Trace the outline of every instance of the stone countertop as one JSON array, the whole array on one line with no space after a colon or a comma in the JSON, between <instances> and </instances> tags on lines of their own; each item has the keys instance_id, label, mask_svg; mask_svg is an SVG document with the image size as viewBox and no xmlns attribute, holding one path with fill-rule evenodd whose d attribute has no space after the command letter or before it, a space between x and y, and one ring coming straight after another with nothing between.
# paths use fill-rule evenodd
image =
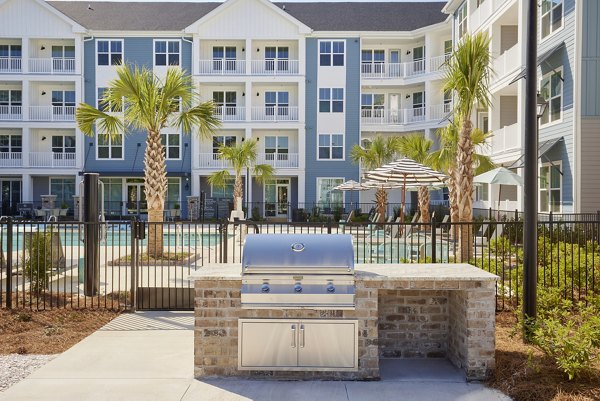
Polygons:
<instances>
[{"instance_id":1,"label":"stone countertop","mask_svg":"<svg viewBox=\"0 0 600 401\"><path fill-rule=\"evenodd\" d=\"M367 281L400 280L406 280L417 281L421 280L436 281L440 280L467 281L496 281L500 277L468 264L447 264L438 263L434 264L355 264L355 278ZM237 263L233 264L212 264L202 267L188 277L191 280L222 280L241 279L241 264Z\"/></svg>"}]
</instances>

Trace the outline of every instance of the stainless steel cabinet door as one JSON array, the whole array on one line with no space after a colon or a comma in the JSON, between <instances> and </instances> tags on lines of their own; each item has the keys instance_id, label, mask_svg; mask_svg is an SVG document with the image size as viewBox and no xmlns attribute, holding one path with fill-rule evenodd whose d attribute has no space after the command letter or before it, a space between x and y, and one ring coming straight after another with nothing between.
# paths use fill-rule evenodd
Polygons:
<instances>
[{"instance_id":1,"label":"stainless steel cabinet door","mask_svg":"<svg viewBox=\"0 0 600 401\"><path fill-rule=\"evenodd\" d=\"M298 343L298 321L246 321L240 320L239 326L240 344L239 356L240 360L239 365L240 369L249 368L255 368L276 367L280 368L293 367L297 367L298 357L297 351Z\"/></svg>"},{"instance_id":2,"label":"stainless steel cabinet door","mask_svg":"<svg viewBox=\"0 0 600 401\"><path fill-rule=\"evenodd\" d=\"M357 322L353 321L322 322L316 321L302 321L299 323L298 356L298 366L305 368L315 367L315 369L324 368L328 368L353 369L357 368Z\"/></svg>"}]
</instances>

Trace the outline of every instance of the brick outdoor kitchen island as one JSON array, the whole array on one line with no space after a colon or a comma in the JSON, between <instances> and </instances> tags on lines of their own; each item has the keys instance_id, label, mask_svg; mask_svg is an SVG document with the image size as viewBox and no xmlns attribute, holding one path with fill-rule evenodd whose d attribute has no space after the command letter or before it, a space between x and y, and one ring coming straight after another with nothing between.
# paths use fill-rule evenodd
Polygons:
<instances>
[{"instance_id":1,"label":"brick outdoor kitchen island","mask_svg":"<svg viewBox=\"0 0 600 401\"><path fill-rule=\"evenodd\" d=\"M195 281L195 378L220 376L268 377L287 379L327 379L376 380L380 378L379 358L446 358L463 371L467 380L482 380L488 378L494 369L495 341L495 287L498 277L468 264L355 264L356 307L350 310L276 309L242 309L240 298L242 264L226 264L202 267L189 278ZM297 344L295 338L305 326L310 340L310 327L346 327L340 331L321 331L323 338L316 341L328 345L323 352L349 353L346 360L333 357L330 368L301 367L299 356L283 365L270 364L254 369L246 367L239 359L243 323L259 323L259 343L252 343L255 353L269 353L272 348L293 347L294 355L302 353L304 338ZM268 323L279 325L291 335L273 336ZM338 339L325 338L335 333L339 335Z\"/></svg>"}]
</instances>

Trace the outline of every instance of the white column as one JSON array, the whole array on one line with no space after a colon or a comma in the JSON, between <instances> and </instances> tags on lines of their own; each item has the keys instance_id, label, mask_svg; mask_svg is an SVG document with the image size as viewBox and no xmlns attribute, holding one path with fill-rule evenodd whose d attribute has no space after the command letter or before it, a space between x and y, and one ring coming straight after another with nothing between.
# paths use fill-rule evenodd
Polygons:
<instances>
[{"instance_id":1,"label":"white column","mask_svg":"<svg viewBox=\"0 0 600 401\"><path fill-rule=\"evenodd\" d=\"M427 121L431 119L431 106L437 104L437 94L434 95L432 81L426 80L424 84L425 100L425 120Z\"/></svg>"},{"instance_id":2,"label":"white column","mask_svg":"<svg viewBox=\"0 0 600 401\"><path fill-rule=\"evenodd\" d=\"M30 164L31 140L32 141L30 127L22 127L22 163L23 167L28 167Z\"/></svg>"},{"instance_id":3,"label":"white column","mask_svg":"<svg viewBox=\"0 0 600 401\"><path fill-rule=\"evenodd\" d=\"M200 174L197 172L192 171L190 180L192 181L190 183L191 187L191 196L200 196Z\"/></svg>"},{"instance_id":4,"label":"white column","mask_svg":"<svg viewBox=\"0 0 600 401\"><path fill-rule=\"evenodd\" d=\"M306 129L305 128L302 128L298 130L298 156L299 160L298 169L304 171L306 167L306 131Z\"/></svg>"},{"instance_id":5,"label":"white column","mask_svg":"<svg viewBox=\"0 0 600 401\"><path fill-rule=\"evenodd\" d=\"M82 67L83 63L82 62L84 55L84 48L82 39L79 36L75 38L75 42L74 45L76 53L75 54L75 74L80 75L82 75Z\"/></svg>"},{"instance_id":6,"label":"white column","mask_svg":"<svg viewBox=\"0 0 600 401\"><path fill-rule=\"evenodd\" d=\"M246 198L248 203L252 203L252 179L250 178L252 174L250 172L249 176L246 177ZM246 140L248 140L252 138L252 129L247 127L246 129L245 127L245 136ZM258 153L261 154L262 152L261 148L264 148L264 144L261 144L260 141L257 145ZM244 175L247 175L248 170L244 171ZM250 209L248 212L249 216L251 212L251 210ZM247 93L246 97L249 98L248 93Z\"/></svg>"},{"instance_id":7,"label":"white column","mask_svg":"<svg viewBox=\"0 0 600 401\"><path fill-rule=\"evenodd\" d=\"M298 195L298 205L302 205L306 202L305 195L305 174L303 170L298 176L298 189L297 187Z\"/></svg>"},{"instance_id":8,"label":"white column","mask_svg":"<svg viewBox=\"0 0 600 401\"><path fill-rule=\"evenodd\" d=\"M199 35L195 34L193 35L192 56L192 74L195 75L199 74L200 70L200 60L201 56L200 47L200 42Z\"/></svg>"},{"instance_id":9,"label":"white column","mask_svg":"<svg viewBox=\"0 0 600 401\"><path fill-rule=\"evenodd\" d=\"M438 54L438 52L436 48L435 49L434 41L431 34L427 34L426 33L424 42L425 50L425 71L430 73L431 58Z\"/></svg>"},{"instance_id":10,"label":"white column","mask_svg":"<svg viewBox=\"0 0 600 401\"><path fill-rule=\"evenodd\" d=\"M249 79L245 82L245 86L244 90L245 90L244 104L246 115L246 121L251 121L252 117L252 99L253 97L252 84ZM246 133L246 137L250 137L250 136L247 129Z\"/></svg>"},{"instance_id":11,"label":"white column","mask_svg":"<svg viewBox=\"0 0 600 401\"><path fill-rule=\"evenodd\" d=\"M26 79L22 81L22 117L23 121L28 121L29 119L29 108L31 105L30 83L28 79Z\"/></svg>"},{"instance_id":12,"label":"white column","mask_svg":"<svg viewBox=\"0 0 600 401\"><path fill-rule=\"evenodd\" d=\"M29 51L30 39L26 37L22 39L21 47L22 45L22 73L26 74L27 73L29 72L29 57L30 59Z\"/></svg>"},{"instance_id":13,"label":"white column","mask_svg":"<svg viewBox=\"0 0 600 401\"><path fill-rule=\"evenodd\" d=\"M298 43L298 52L299 68L299 75L304 76L306 75L306 37L301 37Z\"/></svg>"},{"instance_id":14,"label":"white column","mask_svg":"<svg viewBox=\"0 0 600 401\"><path fill-rule=\"evenodd\" d=\"M32 179L30 174L23 174L22 177L22 191L21 198L23 202L30 202L34 201L33 196L32 183Z\"/></svg>"},{"instance_id":15,"label":"white column","mask_svg":"<svg viewBox=\"0 0 600 401\"><path fill-rule=\"evenodd\" d=\"M253 49L252 48L252 40L248 38L245 41L245 56L246 74L249 75L251 74ZM248 92L246 92L247 94L248 96Z\"/></svg>"}]
</instances>

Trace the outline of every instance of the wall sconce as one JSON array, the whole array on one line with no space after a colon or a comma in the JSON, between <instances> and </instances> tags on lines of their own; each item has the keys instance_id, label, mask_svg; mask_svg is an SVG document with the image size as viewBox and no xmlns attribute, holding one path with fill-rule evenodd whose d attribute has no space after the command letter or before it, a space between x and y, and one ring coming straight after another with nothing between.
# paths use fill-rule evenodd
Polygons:
<instances>
[{"instance_id":1,"label":"wall sconce","mask_svg":"<svg viewBox=\"0 0 600 401\"><path fill-rule=\"evenodd\" d=\"M406 94L406 99L408 99L412 96L409 94L407 96Z\"/></svg>"},{"instance_id":2,"label":"wall sconce","mask_svg":"<svg viewBox=\"0 0 600 401\"><path fill-rule=\"evenodd\" d=\"M242 96L245 97L245 92L244 93L243 91Z\"/></svg>"},{"instance_id":3,"label":"wall sconce","mask_svg":"<svg viewBox=\"0 0 600 401\"><path fill-rule=\"evenodd\" d=\"M260 52L260 48L257 48L257 52Z\"/></svg>"},{"instance_id":4,"label":"wall sconce","mask_svg":"<svg viewBox=\"0 0 600 401\"><path fill-rule=\"evenodd\" d=\"M185 175L185 183L184 188L187 192L190 188L189 181L189 177L187 173Z\"/></svg>"},{"instance_id":5,"label":"wall sconce","mask_svg":"<svg viewBox=\"0 0 600 401\"><path fill-rule=\"evenodd\" d=\"M260 95L260 94L258 91L256 95L258 98Z\"/></svg>"},{"instance_id":6,"label":"wall sconce","mask_svg":"<svg viewBox=\"0 0 600 401\"><path fill-rule=\"evenodd\" d=\"M44 136L40 139L43 141L44 141L48 138L45 136Z\"/></svg>"},{"instance_id":7,"label":"wall sconce","mask_svg":"<svg viewBox=\"0 0 600 401\"><path fill-rule=\"evenodd\" d=\"M411 52L409 49L406 53L406 55L410 55L411 53Z\"/></svg>"},{"instance_id":8,"label":"wall sconce","mask_svg":"<svg viewBox=\"0 0 600 401\"><path fill-rule=\"evenodd\" d=\"M42 50L45 50L45 46L43 44L40 49L40 50L44 51Z\"/></svg>"},{"instance_id":9,"label":"wall sconce","mask_svg":"<svg viewBox=\"0 0 600 401\"><path fill-rule=\"evenodd\" d=\"M242 52L245 52L245 48L242 48Z\"/></svg>"},{"instance_id":10,"label":"wall sconce","mask_svg":"<svg viewBox=\"0 0 600 401\"><path fill-rule=\"evenodd\" d=\"M46 95L46 91L42 91L41 94L42 96Z\"/></svg>"}]
</instances>

